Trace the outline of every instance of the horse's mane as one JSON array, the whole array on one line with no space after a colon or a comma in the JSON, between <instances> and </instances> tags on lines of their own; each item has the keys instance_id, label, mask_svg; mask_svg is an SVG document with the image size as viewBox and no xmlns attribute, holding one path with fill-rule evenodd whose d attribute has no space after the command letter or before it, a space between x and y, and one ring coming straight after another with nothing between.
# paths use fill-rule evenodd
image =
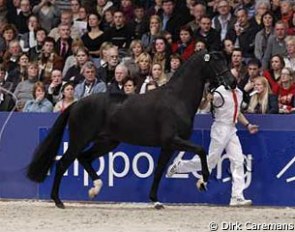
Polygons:
<instances>
[{"instance_id":1,"label":"horse's mane","mask_svg":"<svg viewBox=\"0 0 295 232\"><path fill-rule=\"evenodd\" d=\"M110 101L114 103L121 103L125 101L128 97L130 95L123 93L108 93Z\"/></svg>"}]
</instances>

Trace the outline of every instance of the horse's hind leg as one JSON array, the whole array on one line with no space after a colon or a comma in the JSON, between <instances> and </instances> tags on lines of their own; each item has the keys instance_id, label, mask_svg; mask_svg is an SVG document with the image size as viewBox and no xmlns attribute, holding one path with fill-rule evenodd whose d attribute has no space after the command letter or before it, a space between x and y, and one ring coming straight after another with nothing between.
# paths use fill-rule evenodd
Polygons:
<instances>
[{"instance_id":1,"label":"horse's hind leg","mask_svg":"<svg viewBox=\"0 0 295 232\"><path fill-rule=\"evenodd\" d=\"M60 183L63 176L63 175L69 167L74 161L76 157L75 154L77 154L80 152L79 149L73 149L73 146L70 145L68 149L59 161L58 161L56 165L56 170L53 185L51 194L51 198L55 203L55 205L59 208L64 208L64 204L63 203L60 199L59 197L59 193Z\"/></svg>"},{"instance_id":2,"label":"horse's hind leg","mask_svg":"<svg viewBox=\"0 0 295 232\"><path fill-rule=\"evenodd\" d=\"M154 177L151 189L150 194L149 196L151 201L155 204L155 208L158 209L164 208L163 207L163 205L158 201L157 192L158 194L158 189L162 176L167 165L171 157L174 152L173 150L161 149L160 155L158 161L154 175Z\"/></svg>"},{"instance_id":3,"label":"horse's hind leg","mask_svg":"<svg viewBox=\"0 0 295 232\"><path fill-rule=\"evenodd\" d=\"M106 140L102 142L97 142L88 150L84 152L79 155L78 159L80 163L87 172L92 180L94 185L88 192L89 196L91 199L95 197L99 193L103 183L100 178L97 174L95 170L93 169L92 164L93 160L98 157L103 155L117 147L119 143L114 141L106 141Z\"/></svg>"}]
</instances>

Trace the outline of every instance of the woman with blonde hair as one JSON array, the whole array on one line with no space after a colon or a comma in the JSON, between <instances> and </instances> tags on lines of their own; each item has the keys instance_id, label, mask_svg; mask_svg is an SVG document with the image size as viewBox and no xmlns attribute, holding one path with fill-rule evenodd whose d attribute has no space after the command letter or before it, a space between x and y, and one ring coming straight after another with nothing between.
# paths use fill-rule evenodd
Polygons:
<instances>
[{"instance_id":1,"label":"woman with blonde hair","mask_svg":"<svg viewBox=\"0 0 295 232\"><path fill-rule=\"evenodd\" d=\"M106 41L102 43L100 47L99 54L100 52L99 58L99 62L95 65L99 65L96 67L98 68L105 65L107 61L108 51L108 49L114 46L111 42Z\"/></svg>"},{"instance_id":2,"label":"woman with blonde hair","mask_svg":"<svg viewBox=\"0 0 295 232\"><path fill-rule=\"evenodd\" d=\"M144 52L140 54L135 61L138 67L139 71L137 77L136 76L137 82L137 86L136 91L138 94L140 90L142 85L146 79L150 74L150 72L152 64L152 59L149 53L145 52Z\"/></svg>"},{"instance_id":3,"label":"woman with blonde hair","mask_svg":"<svg viewBox=\"0 0 295 232\"><path fill-rule=\"evenodd\" d=\"M150 51L151 51L154 39L160 34L162 26L162 22L160 17L157 15L153 15L150 17L149 24L149 30L148 32L143 34L141 40L143 44L145 50L149 52Z\"/></svg>"},{"instance_id":4,"label":"woman with blonde hair","mask_svg":"<svg viewBox=\"0 0 295 232\"><path fill-rule=\"evenodd\" d=\"M254 89L252 93L249 94L253 96L251 96L247 111L246 110L247 113L266 114L274 114L278 113L278 100L276 95L272 94L272 92L267 79L262 76L260 76L254 79Z\"/></svg>"}]
</instances>

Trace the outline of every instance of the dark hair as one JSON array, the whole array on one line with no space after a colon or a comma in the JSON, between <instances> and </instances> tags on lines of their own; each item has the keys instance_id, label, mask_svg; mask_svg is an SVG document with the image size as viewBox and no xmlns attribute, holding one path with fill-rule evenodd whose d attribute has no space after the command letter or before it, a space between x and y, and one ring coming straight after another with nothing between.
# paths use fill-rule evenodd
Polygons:
<instances>
[{"instance_id":1,"label":"dark hair","mask_svg":"<svg viewBox=\"0 0 295 232\"><path fill-rule=\"evenodd\" d=\"M90 12L87 17L87 31L90 32L91 30L91 26L90 28L89 23L88 20L89 22L89 17L92 15L96 16L98 21L101 23L102 19L101 15L96 12Z\"/></svg>"},{"instance_id":2,"label":"dark hair","mask_svg":"<svg viewBox=\"0 0 295 232\"><path fill-rule=\"evenodd\" d=\"M129 76L127 76L127 77L123 79L122 83L123 87L128 81L132 81L135 87L137 84L137 83L136 79Z\"/></svg>"},{"instance_id":3,"label":"dark hair","mask_svg":"<svg viewBox=\"0 0 295 232\"><path fill-rule=\"evenodd\" d=\"M275 54L272 56L271 57L269 61L270 66L268 67L271 67L271 61L274 57L278 57L282 65L282 69L285 65L285 62L283 56L279 54Z\"/></svg>"},{"instance_id":4,"label":"dark hair","mask_svg":"<svg viewBox=\"0 0 295 232\"><path fill-rule=\"evenodd\" d=\"M247 66L254 65L258 66L258 68L261 68L261 64L260 60L257 59L257 58L253 58L249 60L247 64Z\"/></svg>"},{"instance_id":5,"label":"dark hair","mask_svg":"<svg viewBox=\"0 0 295 232\"><path fill-rule=\"evenodd\" d=\"M275 24L275 20L276 22L275 17L272 11L266 11L261 17L261 25L264 27L265 26L263 22L263 18L267 15L270 15L271 16L273 20L272 21L272 26L276 25Z\"/></svg>"},{"instance_id":6,"label":"dark hair","mask_svg":"<svg viewBox=\"0 0 295 232\"><path fill-rule=\"evenodd\" d=\"M189 25L185 25L180 27L180 32L183 31L185 31L189 32L190 36L193 37L193 32L190 26Z\"/></svg>"},{"instance_id":7,"label":"dark hair","mask_svg":"<svg viewBox=\"0 0 295 232\"><path fill-rule=\"evenodd\" d=\"M69 81L67 82L66 83L62 85L61 90L62 94L63 93L66 87L71 85L74 89L75 85L73 81Z\"/></svg>"},{"instance_id":8,"label":"dark hair","mask_svg":"<svg viewBox=\"0 0 295 232\"><path fill-rule=\"evenodd\" d=\"M53 43L55 46L55 40L51 37L47 36L44 41L43 44L47 43L45 42Z\"/></svg>"}]
</instances>

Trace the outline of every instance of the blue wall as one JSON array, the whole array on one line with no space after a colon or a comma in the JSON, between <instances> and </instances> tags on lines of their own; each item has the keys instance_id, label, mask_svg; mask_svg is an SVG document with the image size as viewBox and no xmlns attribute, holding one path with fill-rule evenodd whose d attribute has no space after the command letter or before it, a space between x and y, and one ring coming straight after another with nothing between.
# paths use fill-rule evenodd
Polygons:
<instances>
[{"instance_id":1,"label":"blue wall","mask_svg":"<svg viewBox=\"0 0 295 232\"><path fill-rule=\"evenodd\" d=\"M251 122L260 125L260 133L251 136L244 128L240 128L239 133L245 156L248 170L245 174L246 185L245 196L252 199L256 205L295 206L295 199L294 195L295 183L295 115L247 115ZM32 152L40 140L46 136L48 130L56 118L57 114L33 114L15 113L9 121L5 129L0 142L0 198L27 198L48 199L50 194L52 179L51 173L43 184L39 185L31 182L25 177L26 167L31 159ZM152 179L152 174L158 155L159 149L134 146L122 144L114 151L94 162L95 169L101 174L104 185L100 195L94 200L98 201L133 202L147 202ZM207 192L201 194L195 187L197 173L191 174L179 174L172 178L163 178L159 191L159 197L163 202L228 204L231 188L228 160L225 155L223 160L221 160L217 169L211 177ZM68 171L61 184L61 199L87 200L88 189L92 183L85 172L76 162ZM208 149L211 120L211 115L198 115L196 117L192 139L196 143L201 144ZM65 133L62 146L57 157L59 157L67 146L67 133ZM180 152L175 155L183 155L183 159L191 159L194 154ZM6 119L8 114L0 113L0 126Z\"/></svg>"}]
</instances>

